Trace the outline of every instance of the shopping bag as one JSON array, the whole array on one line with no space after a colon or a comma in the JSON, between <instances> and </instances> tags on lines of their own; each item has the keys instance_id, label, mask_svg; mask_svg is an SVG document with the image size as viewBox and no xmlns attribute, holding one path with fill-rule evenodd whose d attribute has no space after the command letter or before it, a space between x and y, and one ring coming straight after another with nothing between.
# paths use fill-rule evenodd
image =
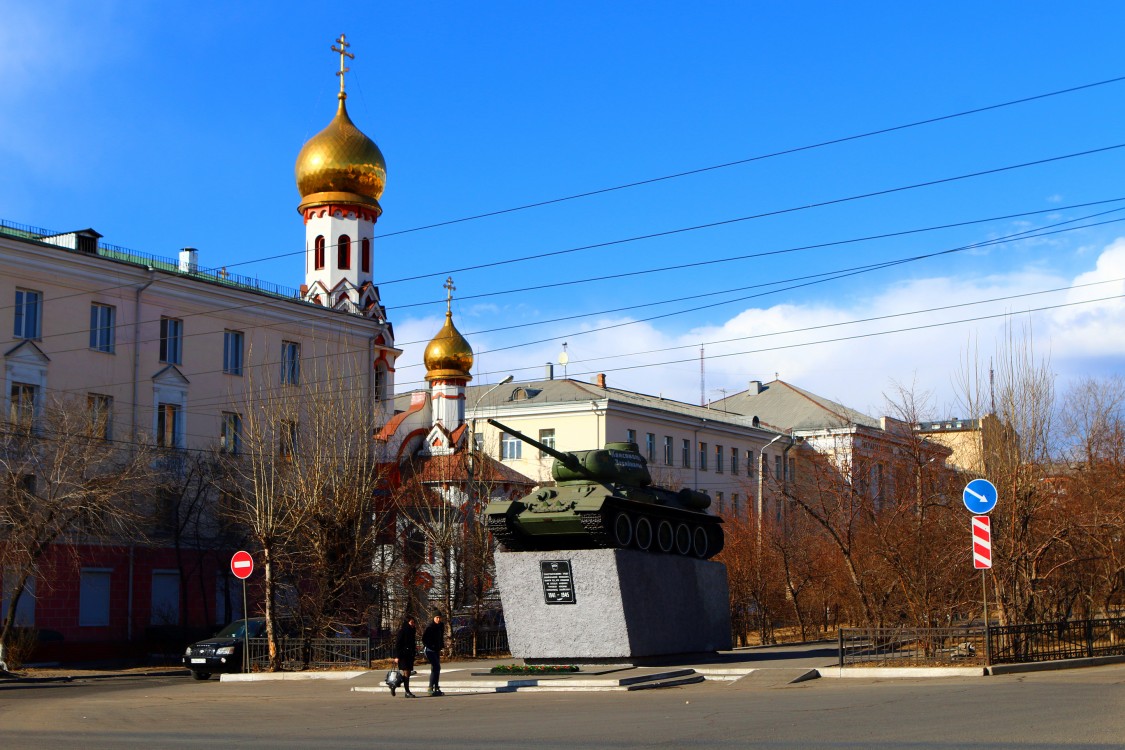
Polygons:
<instances>
[{"instance_id":1,"label":"shopping bag","mask_svg":"<svg viewBox=\"0 0 1125 750\"><path fill-rule=\"evenodd\" d=\"M391 688L396 688L401 685L403 681L401 673L398 669L392 669L388 671L384 682Z\"/></svg>"}]
</instances>

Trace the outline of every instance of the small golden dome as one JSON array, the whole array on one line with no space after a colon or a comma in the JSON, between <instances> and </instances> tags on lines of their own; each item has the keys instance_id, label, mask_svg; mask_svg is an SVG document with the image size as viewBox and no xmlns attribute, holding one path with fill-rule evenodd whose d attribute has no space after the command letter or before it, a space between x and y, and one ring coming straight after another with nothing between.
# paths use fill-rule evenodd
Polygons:
<instances>
[{"instance_id":1,"label":"small golden dome","mask_svg":"<svg viewBox=\"0 0 1125 750\"><path fill-rule=\"evenodd\" d=\"M348 116L345 105L345 95L340 93L337 114L326 128L305 143L298 156L295 168L297 187L302 197L300 211L313 206L334 203L352 203L371 206L381 213L378 201L385 187L386 171L384 158L378 146L355 126Z\"/></svg>"},{"instance_id":2,"label":"small golden dome","mask_svg":"<svg viewBox=\"0 0 1125 750\"><path fill-rule=\"evenodd\" d=\"M426 347L424 354L424 362L427 372L425 379L429 381L454 378L471 380L470 373L474 359L472 349L468 342L453 325L451 313L447 311L445 325Z\"/></svg>"}]
</instances>

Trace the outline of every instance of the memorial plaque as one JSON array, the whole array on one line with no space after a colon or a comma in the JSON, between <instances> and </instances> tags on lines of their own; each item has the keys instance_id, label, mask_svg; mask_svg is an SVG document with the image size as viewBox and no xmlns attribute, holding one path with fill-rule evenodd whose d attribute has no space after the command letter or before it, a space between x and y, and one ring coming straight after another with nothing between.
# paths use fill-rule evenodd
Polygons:
<instances>
[{"instance_id":1,"label":"memorial plaque","mask_svg":"<svg viewBox=\"0 0 1125 750\"><path fill-rule=\"evenodd\" d=\"M542 560L540 564L541 576L546 604L576 604L573 578L570 561Z\"/></svg>"}]
</instances>

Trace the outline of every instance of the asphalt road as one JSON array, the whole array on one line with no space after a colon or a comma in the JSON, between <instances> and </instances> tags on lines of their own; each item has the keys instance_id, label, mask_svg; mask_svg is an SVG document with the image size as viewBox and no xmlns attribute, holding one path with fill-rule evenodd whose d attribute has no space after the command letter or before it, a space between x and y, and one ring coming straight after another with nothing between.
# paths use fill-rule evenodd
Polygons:
<instances>
[{"instance_id":1,"label":"asphalt road","mask_svg":"<svg viewBox=\"0 0 1125 750\"><path fill-rule=\"evenodd\" d=\"M1125 665L1012 676L902 680L821 679L783 687L762 679L623 693L529 693L450 696L409 700L377 694L351 692L347 681L224 683L213 680L201 684L184 677L125 677L85 682L0 685L0 747L9 748L237 747L241 748L436 747L549 750L555 748L991 748L1031 750L1054 748L1120 748L1125 746Z\"/></svg>"}]
</instances>

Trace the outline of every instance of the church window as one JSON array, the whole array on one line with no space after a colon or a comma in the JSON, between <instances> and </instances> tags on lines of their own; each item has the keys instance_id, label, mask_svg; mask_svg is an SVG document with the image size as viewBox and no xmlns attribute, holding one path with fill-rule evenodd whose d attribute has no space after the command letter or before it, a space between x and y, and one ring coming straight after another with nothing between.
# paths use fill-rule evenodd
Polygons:
<instances>
[{"instance_id":1,"label":"church window","mask_svg":"<svg viewBox=\"0 0 1125 750\"><path fill-rule=\"evenodd\" d=\"M314 270L319 270L324 268L325 264L325 239L323 235L317 236L314 242Z\"/></svg>"},{"instance_id":2,"label":"church window","mask_svg":"<svg viewBox=\"0 0 1125 750\"><path fill-rule=\"evenodd\" d=\"M361 241L361 256L362 272L367 273L371 273L371 243L369 238L363 238Z\"/></svg>"},{"instance_id":3,"label":"church window","mask_svg":"<svg viewBox=\"0 0 1125 750\"><path fill-rule=\"evenodd\" d=\"M338 242L338 267L341 271L350 269L351 261L351 243L349 235L340 235Z\"/></svg>"}]
</instances>

